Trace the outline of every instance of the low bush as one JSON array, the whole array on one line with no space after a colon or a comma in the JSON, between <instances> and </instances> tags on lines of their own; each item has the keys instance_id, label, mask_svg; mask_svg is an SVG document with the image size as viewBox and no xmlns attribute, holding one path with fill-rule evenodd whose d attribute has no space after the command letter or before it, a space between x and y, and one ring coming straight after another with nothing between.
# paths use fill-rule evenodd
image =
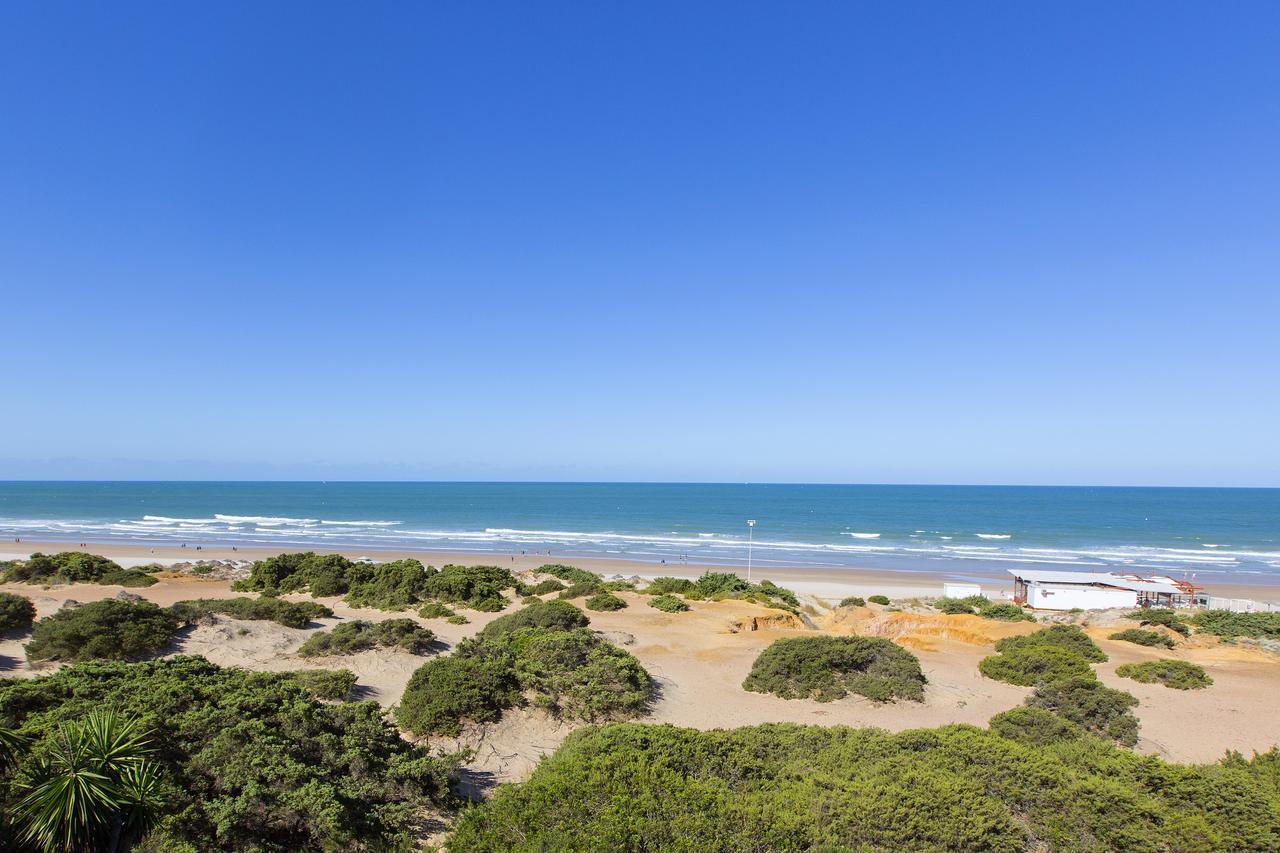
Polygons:
<instances>
[{"instance_id":1,"label":"low bush","mask_svg":"<svg viewBox=\"0 0 1280 853\"><path fill-rule=\"evenodd\" d=\"M1202 631L1225 638L1244 637L1257 638L1280 639L1280 612L1249 612L1241 613L1224 610L1206 610L1192 617L1191 622Z\"/></svg>"},{"instance_id":2,"label":"low bush","mask_svg":"<svg viewBox=\"0 0 1280 853\"><path fill-rule=\"evenodd\" d=\"M328 631L322 631L310 636L297 652L303 657L346 655L381 647L398 649L414 654L428 654L436 637L433 632L406 618L398 618L375 622L357 620L343 623Z\"/></svg>"},{"instance_id":3,"label":"low bush","mask_svg":"<svg viewBox=\"0 0 1280 853\"><path fill-rule=\"evenodd\" d=\"M1038 746L1078 739L1084 731L1076 724L1044 708L1023 706L999 713L992 717L989 722L990 730L999 736L1026 744Z\"/></svg>"},{"instance_id":4,"label":"low bush","mask_svg":"<svg viewBox=\"0 0 1280 853\"><path fill-rule=\"evenodd\" d=\"M962 599L943 597L933 602L933 607L945 614L950 615L971 615L977 613L974 605L968 603Z\"/></svg>"},{"instance_id":5,"label":"low bush","mask_svg":"<svg viewBox=\"0 0 1280 853\"><path fill-rule=\"evenodd\" d=\"M1116 675L1145 683L1159 683L1170 688L1184 690L1206 688L1214 683L1202 666L1183 661L1170 659L1125 664L1116 668Z\"/></svg>"},{"instance_id":6,"label":"low bush","mask_svg":"<svg viewBox=\"0 0 1280 853\"><path fill-rule=\"evenodd\" d=\"M716 600L731 599L751 601L766 606L797 612L799 607L799 602L794 593L767 580L763 581L758 584L752 584L733 573L705 572L695 583L695 588L684 594L689 600Z\"/></svg>"},{"instance_id":7,"label":"low bush","mask_svg":"<svg viewBox=\"0 0 1280 853\"><path fill-rule=\"evenodd\" d=\"M642 711L652 686L648 675L633 656L597 637L588 628L528 627L511 622L490 633L459 643L452 655L428 662L410 677L396 715L402 727L417 733L458 734L464 720L487 722L498 718L502 710L528 698L534 705L559 716L590 721L631 716ZM554 621L561 618L553 608L533 621Z\"/></svg>"},{"instance_id":8,"label":"low bush","mask_svg":"<svg viewBox=\"0 0 1280 853\"><path fill-rule=\"evenodd\" d=\"M1147 630L1131 628L1111 634L1108 638L1112 640L1128 642L1149 647L1161 646L1171 649L1175 646L1174 641L1168 636Z\"/></svg>"},{"instance_id":9,"label":"low bush","mask_svg":"<svg viewBox=\"0 0 1280 853\"><path fill-rule=\"evenodd\" d=\"M842 599L839 605L841 607L862 607L866 605L866 601L863 597L857 596L852 596Z\"/></svg>"},{"instance_id":10,"label":"low bush","mask_svg":"<svg viewBox=\"0 0 1280 853\"><path fill-rule=\"evenodd\" d=\"M331 701L342 701L348 698L355 686L357 678L352 671L345 669L334 670L324 669L295 670L290 675L295 682L314 698Z\"/></svg>"},{"instance_id":11,"label":"low bush","mask_svg":"<svg viewBox=\"0 0 1280 853\"><path fill-rule=\"evenodd\" d=\"M595 611L616 611L627 607L626 601L619 597L608 592L602 592L591 596L586 600L585 605L587 609Z\"/></svg>"},{"instance_id":12,"label":"low bush","mask_svg":"<svg viewBox=\"0 0 1280 853\"><path fill-rule=\"evenodd\" d=\"M100 582L104 575L122 572L121 566L105 557L78 551L70 551L49 555L36 552L26 561L12 561L5 573L5 580L41 584L64 583L85 583Z\"/></svg>"},{"instance_id":13,"label":"low bush","mask_svg":"<svg viewBox=\"0 0 1280 853\"><path fill-rule=\"evenodd\" d=\"M401 611L414 606L428 596L428 579L436 572L433 568L425 567L416 559L409 558L382 563L353 563L348 570L348 581L345 593L345 602L352 607L361 607L392 611Z\"/></svg>"},{"instance_id":14,"label":"low bush","mask_svg":"<svg viewBox=\"0 0 1280 853\"><path fill-rule=\"evenodd\" d=\"M1139 610L1126 614L1126 618L1139 621L1141 626L1160 625L1169 628L1184 636L1189 636L1191 628L1175 610L1164 608L1152 608L1154 609Z\"/></svg>"},{"instance_id":15,"label":"low bush","mask_svg":"<svg viewBox=\"0 0 1280 853\"><path fill-rule=\"evenodd\" d=\"M887 596L881 595L873 595L868 597L869 602L882 605L890 605L890 600Z\"/></svg>"},{"instance_id":16,"label":"low bush","mask_svg":"<svg viewBox=\"0 0 1280 853\"><path fill-rule=\"evenodd\" d=\"M925 679L915 655L887 640L879 638L818 636L779 639L775 641L759 655L742 686L749 691L775 694L785 699L814 699L823 702L839 699L852 692L876 701L887 701L898 698L922 701Z\"/></svg>"},{"instance_id":17,"label":"low bush","mask_svg":"<svg viewBox=\"0 0 1280 853\"><path fill-rule=\"evenodd\" d=\"M0 724L14 728L30 742L53 741L61 724L83 719L93 709L112 708L148 729L164 770L163 803L156 827L137 850L187 853L210 850L279 851L412 849L414 829L425 819L449 813L455 802L448 788L459 756L434 756L404 739L374 702L326 703L312 699L312 688L332 697L352 682L348 674L269 673L220 667L196 657L176 657L138 663L93 663L68 666L52 675L28 679L0 679Z\"/></svg>"},{"instance_id":18,"label":"low bush","mask_svg":"<svg viewBox=\"0 0 1280 853\"><path fill-rule=\"evenodd\" d=\"M1073 652L1090 662L1107 662L1108 656L1076 625L1054 625L1025 635L1004 638L996 643L995 648L997 652L1005 652L1020 648L1051 646L1068 650Z\"/></svg>"},{"instance_id":19,"label":"low bush","mask_svg":"<svg viewBox=\"0 0 1280 853\"><path fill-rule=\"evenodd\" d=\"M984 618L1001 621L1036 621L1034 616L1027 612L1017 605L1010 603L996 603L979 609L977 614Z\"/></svg>"},{"instance_id":20,"label":"low bush","mask_svg":"<svg viewBox=\"0 0 1280 853\"><path fill-rule=\"evenodd\" d=\"M0 636L10 632L25 631L30 628L36 616L36 610L32 601L24 596L0 591Z\"/></svg>"},{"instance_id":21,"label":"low bush","mask_svg":"<svg viewBox=\"0 0 1280 853\"><path fill-rule=\"evenodd\" d=\"M126 587L147 587L158 583L157 579L147 573L137 569L129 569L116 572L110 572L103 575L99 582L108 585L116 585Z\"/></svg>"},{"instance_id":22,"label":"low bush","mask_svg":"<svg viewBox=\"0 0 1280 853\"><path fill-rule=\"evenodd\" d=\"M1125 746L1136 745L1139 724L1131 709L1138 705L1138 700L1129 693L1104 686L1093 673L1041 684L1026 701L1027 706L1045 709L1075 723L1087 732L1115 740Z\"/></svg>"},{"instance_id":23,"label":"low bush","mask_svg":"<svg viewBox=\"0 0 1280 853\"><path fill-rule=\"evenodd\" d=\"M458 613L447 618L448 623L456 625L464 625L469 624L470 620L464 615Z\"/></svg>"},{"instance_id":24,"label":"low bush","mask_svg":"<svg viewBox=\"0 0 1280 853\"><path fill-rule=\"evenodd\" d=\"M536 596L540 596L565 589L565 585L560 580L548 578L530 587L529 594Z\"/></svg>"},{"instance_id":25,"label":"low bush","mask_svg":"<svg viewBox=\"0 0 1280 853\"><path fill-rule=\"evenodd\" d=\"M429 619L436 618L448 618L455 615L454 611L445 605L437 602L428 602L419 609L418 614L421 618Z\"/></svg>"},{"instance_id":26,"label":"low bush","mask_svg":"<svg viewBox=\"0 0 1280 853\"><path fill-rule=\"evenodd\" d=\"M501 591L515 587L516 580L509 570L496 566L470 566L446 565L427 579L424 585L424 593L428 596L445 602L462 604L472 609L487 612L501 611L508 603Z\"/></svg>"},{"instance_id":27,"label":"low bush","mask_svg":"<svg viewBox=\"0 0 1280 853\"><path fill-rule=\"evenodd\" d=\"M201 599L180 601L171 608L180 620L187 622L195 622L215 614L243 620L268 620L292 628L304 628L315 619L333 617L333 611L328 607L312 601L293 602L265 595L257 598L241 597L222 599Z\"/></svg>"},{"instance_id":28,"label":"low bush","mask_svg":"<svg viewBox=\"0 0 1280 853\"><path fill-rule=\"evenodd\" d=\"M82 661L98 659L117 660L137 658L158 652L169 646L179 623L173 613L148 602L133 602L108 599L61 610L35 623L30 640L25 647L28 659L32 661Z\"/></svg>"},{"instance_id":29,"label":"low bush","mask_svg":"<svg viewBox=\"0 0 1280 853\"><path fill-rule=\"evenodd\" d=\"M569 630L590 625L590 620L581 610L566 601L552 600L537 602L508 615L495 619L483 628L477 636L483 639L491 639L526 628Z\"/></svg>"},{"instance_id":30,"label":"low bush","mask_svg":"<svg viewBox=\"0 0 1280 853\"><path fill-rule=\"evenodd\" d=\"M548 574L558 578L570 584L601 582L599 575L570 566L559 564L545 564L535 571L539 574Z\"/></svg>"},{"instance_id":31,"label":"low bush","mask_svg":"<svg viewBox=\"0 0 1280 853\"><path fill-rule=\"evenodd\" d=\"M426 583L438 572L432 567L424 567L420 561L410 558L382 563L367 561L352 561L341 555L304 552L277 555L254 563L248 578L233 584L233 589L244 591L259 591L269 594L307 590L315 597L343 596L350 606L396 611L411 607L430 596Z\"/></svg>"},{"instance_id":32,"label":"low bush","mask_svg":"<svg viewBox=\"0 0 1280 853\"><path fill-rule=\"evenodd\" d=\"M648 601L648 606L664 612L671 613L686 612L690 610L690 606L684 601L674 595L668 594L662 594L651 597Z\"/></svg>"},{"instance_id":33,"label":"low bush","mask_svg":"<svg viewBox=\"0 0 1280 853\"><path fill-rule=\"evenodd\" d=\"M776 724L707 731L623 723L577 730L520 785L499 786L490 798L463 813L448 846L452 852L573 850L688 851L982 851L1006 853L1028 850L1097 851L1280 850L1280 754L1273 750L1248 761L1238 756L1206 766L1169 764L1154 756L1138 755L1092 737L1045 745L1025 743L965 724L890 733L873 729Z\"/></svg>"},{"instance_id":34,"label":"low bush","mask_svg":"<svg viewBox=\"0 0 1280 853\"><path fill-rule=\"evenodd\" d=\"M599 594L605 591L602 583L597 579L587 581L575 582L559 593L558 598L562 600L569 600L586 597Z\"/></svg>"},{"instance_id":35,"label":"low bush","mask_svg":"<svg viewBox=\"0 0 1280 853\"><path fill-rule=\"evenodd\" d=\"M1050 646L1018 646L982 659L978 666L981 674L994 680L1027 687L1081 675L1093 676L1089 662L1076 652L1065 648Z\"/></svg>"},{"instance_id":36,"label":"low bush","mask_svg":"<svg viewBox=\"0 0 1280 853\"><path fill-rule=\"evenodd\" d=\"M681 594L687 593L697 588L697 584L692 580L685 578L680 578L663 576L655 578L645 587L644 591L650 595Z\"/></svg>"}]
</instances>

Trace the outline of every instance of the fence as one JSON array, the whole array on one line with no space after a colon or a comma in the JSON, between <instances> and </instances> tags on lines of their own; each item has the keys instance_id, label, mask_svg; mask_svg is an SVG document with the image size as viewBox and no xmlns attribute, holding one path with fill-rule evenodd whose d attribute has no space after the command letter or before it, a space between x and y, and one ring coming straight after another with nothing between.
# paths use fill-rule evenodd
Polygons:
<instances>
[{"instance_id":1,"label":"fence","mask_svg":"<svg viewBox=\"0 0 1280 853\"><path fill-rule=\"evenodd\" d=\"M1280 605L1267 602L1263 602L1247 599L1208 597L1207 609L1223 609L1238 612L1257 612L1280 611Z\"/></svg>"}]
</instances>

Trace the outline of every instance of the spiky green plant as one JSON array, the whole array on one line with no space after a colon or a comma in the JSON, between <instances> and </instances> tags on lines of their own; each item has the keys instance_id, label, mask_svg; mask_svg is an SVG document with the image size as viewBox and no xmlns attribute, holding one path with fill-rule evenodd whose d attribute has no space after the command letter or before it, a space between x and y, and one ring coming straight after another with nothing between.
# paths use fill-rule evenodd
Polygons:
<instances>
[{"instance_id":1,"label":"spiky green plant","mask_svg":"<svg viewBox=\"0 0 1280 853\"><path fill-rule=\"evenodd\" d=\"M45 852L119 850L145 834L162 805L160 766L150 757L153 751L149 734L135 719L126 719L113 710L101 710L69 723L61 724L56 734L33 753L33 765L20 784L23 792L13 811L23 840Z\"/></svg>"}]
</instances>

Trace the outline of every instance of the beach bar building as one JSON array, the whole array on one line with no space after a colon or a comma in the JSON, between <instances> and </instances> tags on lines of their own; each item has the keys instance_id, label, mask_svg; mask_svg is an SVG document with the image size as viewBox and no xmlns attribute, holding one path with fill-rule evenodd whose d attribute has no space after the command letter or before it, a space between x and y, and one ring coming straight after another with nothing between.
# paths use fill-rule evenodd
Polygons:
<instances>
[{"instance_id":1,"label":"beach bar building","mask_svg":"<svg viewBox=\"0 0 1280 853\"><path fill-rule=\"evenodd\" d=\"M1187 582L1163 576L1142 577L1137 575L1104 572L1049 571L1010 569L1015 581L1014 602L1036 609L1056 610L1152 607L1184 608L1204 606L1208 601L1202 589Z\"/></svg>"}]
</instances>

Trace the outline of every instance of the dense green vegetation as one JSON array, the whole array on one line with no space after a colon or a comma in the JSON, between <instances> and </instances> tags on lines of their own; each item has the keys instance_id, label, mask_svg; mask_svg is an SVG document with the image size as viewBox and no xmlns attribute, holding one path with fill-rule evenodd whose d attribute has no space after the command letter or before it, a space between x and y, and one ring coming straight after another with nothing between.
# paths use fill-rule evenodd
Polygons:
<instances>
[{"instance_id":1,"label":"dense green vegetation","mask_svg":"<svg viewBox=\"0 0 1280 853\"><path fill-rule=\"evenodd\" d=\"M778 639L758 656L742 687L749 691L775 694L785 699L814 699L825 702L842 698L852 692L880 702L900 698L922 701L925 679L915 655L889 641L882 638L816 636Z\"/></svg>"},{"instance_id":2,"label":"dense green vegetation","mask_svg":"<svg viewBox=\"0 0 1280 853\"><path fill-rule=\"evenodd\" d=\"M503 609L507 602L501 590L517 587L515 579L507 569L494 566L467 566L447 565L438 570L424 566L415 558L383 563L350 560L340 555L321 555L308 552L279 555L254 563L248 578L233 585L237 590L256 590L271 594L306 590L316 597L343 595L350 606L396 611L412 607L430 599L461 604L478 610L495 611Z\"/></svg>"},{"instance_id":3,"label":"dense green vegetation","mask_svg":"<svg viewBox=\"0 0 1280 853\"><path fill-rule=\"evenodd\" d=\"M656 577L645 587L644 592L653 595L684 594L696 590L698 585L692 580L686 578L664 577Z\"/></svg>"},{"instance_id":4,"label":"dense green vegetation","mask_svg":"<svg viewBox=\"0 0 1280 853\"><path fill-rule=\"evenodd\" d=\"M103 575L99 582L108 585L117 585L127 587L147 587L155 584L159 581L148 573L138 569L128 569L117 572L110 572Z\"/></svg>"},{"instance_id":5,"label":"dense green vegetation","mask_svg":"<svg viewBox=\"0 0 1280 853\"><path fill-rule=\"evenodd\" d=\"M965 725L890 734L872 729L784 725L708 731L623 724L578 730L521 785L502 786L489 801L465 813L449 847L455 853L482 851L618 850L729 851L800 850L1018 851L1029 850L1273 850L1280 847L1280 755L1273 751L1249 761L1236 757L1204 767L1174 765L1119 749L1095 738L1065 738L1038 746Z\"/></svg>"},{"instance_id":6,"label":"dense green vegetation","mask_svg":"<svg viewBox=\"0 0 1280 853\"><path fill-rule=\"evenodd\" d=\"M311 657L353 654L379 647L394 648L414 654L428 654L435 640L435 633L406 618L397 618L376 622L357 620L343 623L328 631L321 631L309 637L297 653L303 657Z\"/></svg>"},{"instance_id":7,"label":"dense green vegetation","mask_svg":"<svg viewBox=\"0 0 1280 853\"><path fill-rule=\"evenodd\" d=\"M604 592L606 588L598 578L584 581L576 581L559 593L558 598L562 600L570 600L592 596Z\"/></svg>"},{"instance_id":8,"label":"dense green vegetation","mask_svg":"<svg viewBox=\"0 0 1280 853\"><path fill-rule=\"evenodd\" d=\"M97 768L92 751L74 749L60 766L54 755L65 743L58 726L82 726L100 709L111 709L145 735L144 749L120 749L116 754L140 756L156 764L157 784L124 787L113 769L98 781L79 774L82 782L111 786L114 794L147 795L145 817L155 824L138 850L184 853L216 849L266 851L404 849L411 845L410 833L435 811L453 806L447 783L458 759L432 756L403 740L374 702L328 704L314 700L302 682L313 675L262 673L218 667L200 658L180 657L133 664L105 663L70 666L50 676L31 679L0 679L0 731L10 732L17 753L14 773L0 779L0 797L11 814L30 786L77 768ZM75 849L108 850L114 822L134 810L128 797L111 797L122 809L100 800L83 803L94 827L93 843ZM318 679L332 695L351 676L321 672Z\"/></svg>"},{"instance_id":9,"label":"dense green vegetation","mask_svg":"<svg viewBox=\"0 0 1280 853\"><path fill-rule=\"evenodd\" d=\"M843 599L839 604L840 607L862 607L866 605L866 601L863 597L857 596L851 596Z\"/></svg>"},{"instance_id":10,"label":"dense green vegetation","mask_svg":"<svg viewBox=\"0 0 1280 853\"><path fill-rule=\"evenodd\" d=\"M124 571L118 564L107 558L79 551L71 551L48 555L36 552L27 560L8 561L3 580L40 584L103 582L104 575L118 574Z\"/></svg>"},{"instance_id":11,"label":"dense green vegetation","mask_svg":"<svg viewBox=\"0 0 1280 853\"><path fill-rule=\"evenodd\" d=\"M592 721L624 718L641 712L651 691L651 680L635 658L580 626L586 615L563 601L537 603L493 622L474 638L459 643L452 655L427 662L411 676L396 716L403 728L419 733L457 734L463 721L487 722L498 718L503 710L525 699L557 716Z\"/></svg>"},{"instance_id":12,"label":"dense green vegetation","mask_svg":"<svg viewBox=\"0 0 1280 853\"><path fill-rule=\"evenodd\" d=\"M1035 621L1034 617L1015 604L1007 603L992 603L986 596L975 595L962 598L939 598L933 602L933 606L945 614L954 615L977 615L990 619L1004 621Z\"/></svg>"},{"instance_id":13,"label":"dense green vegetation","mask_svg":"<svg viewBox=\"0 0 1280 853\"><path fill-rule=\"evenodd\" d=\"M349 697L356 684L357 678L352 671L345 669L334 670L326 669L308 669L304 670L296 670L287 674L290 679L314 698L323 700L342 701Z\"/></svg>"},{"instance_id":14,"label":"dense green vegetation","mask_svg":"<svg viewBox=\"0 0 1280 853\"><path fill-rule=\"evenodd\" d=\"M1126 614L1126 618L1140 621L1140 625L1144 627L1152 625L1161 625L1185 636L1189 635L1191 631L1190 626L1186 624L1181 615L1171 609L1158 608L1154 609L1140 610Z\"/></svg>"},{"instance_id":15,"label":"dense green vegetation","mask_svg":"<svg viewBox=\"0 0 1280 853\"><path fill-rule=\"evenodd\" d=\"M437 602L429 602L418 610L418 615L422 618L428 619L435 618L449 618L455 616L455 612L447 606Z\"/></svg>"},{"instance_id":16,"label":"dense green vegetation","mask_svg":"<svg viewBox=\"0 0 1280 853\"><path fill-rule=\"evenodd\" d=\"M1059 715L1040 707L1022 706L994 715L989 722L990 730L999 736L1030 745L1043 745L1076 739L1084 735L1081 727Z\"/></svg>"},{"instance_id":17,"label":"dense green vegetation","mask_svg":"<svg viewBox=\"0 0 1280 853\"><path fill-rule=\"evenodd\" d=\"M1122 677L1130 678L1143 683L1159 683L1170 688L1184 690L1205 688L1212 685L1213 681L1201 666L1184 661L1169 659L1126 664L1117 667L1116 674Z\"/></svg>"},{"instance_id":18,"label":"dense green vegetation","mask_svg":"<svg viewBox=\"0 0 1280 853\"><path fill-rule=\"evenodd\" d=\"M1108 638L1112 640L1128 642L1149 647L1161 646L1171 649L1176 645L1170 637L1151 631L1138 628L1131 628L1111 634Z\"/></svg>"},{"instance_id":19,"label":"dense green vegetation","mask_svg":"<svg viewBox=\"0 0 1280 853\"><path fill-rule=\"evenodd\" d=\"M609 592L600 592L589 597L585 603L585 607L590 610L597 611L615 611L623 609L627 607L626 601L619 597Z\"/></svg>"},{"instance_id":20,"label":"dense green vegetation","mask_svg":"<svg viewBox=\"0 0 1280 853\"><path fill-rule=\"evenodd\" d=\"M868 597L869 602L882 605L890 605L890 600L887 596L881 595L873 595Z\"/></svg>"},{"instance_id":21,"label":"dense green vegetation","mask_svg":"<svg viewBox=\"0 0 1280 853\"><path fill-rule=\"evenodd\" d=\"M647 605L668 613L686 612L690 610L690 606L684 601L674 595L668 594L660 594L650 598Z\"/></svg>"},{"instance_id":22,"label":"dense green vegetation","mask_svg":"<svg viewBox=\"0 0 1280 853\"><path fill-rule=\"evenodd\" d=\"M1046 645L1013 647L999 654L983 658L979 663L979 671L988 678L1020 686L1031 687L1039 684L1092 673L1088 660L1070 649Z\"/></svg>"},{"instance_id":23,"label":"dense green vegetation","mask_svg":"<svg viewBox=\"0 0 1280 853\"><path fill-rule=\"evenodd\" d=\"M1131 709L1138 705L1138 700L1129 693L1104 686L1093 673L1042 683L1026 701L1027 706L1048 710L1078 725L1087 732L1106 738L1111 738L1126 746L1136 745L1139 724Z\"/></svg>"},{"instance_id":24,"label":"dense green vegetation","mask_svg":"<svg viewBox=\"0 0 1280 853\"><path fill-rule=\"evenodd\" d=\"M565 585L557 579L546 579L530 587L527 594L535 596L541 596L553 592L558 592L565 589Z\"/></svg>"},{"instance_id":25,"label":"dense green vegetation","mask_svg":"<svg viewBox=\"0 0 1280 853\"><path fill-rule=\"evenodd\" d=\"M1011 603L1003 602L990 605L979 610L978 615L984 618L1002 621L1025 621L1036 622L1035 617L1017 605Z\"/></svg>"},{"instance_id":26,"label":"dense green vegetation","mask_svg":"<svg viewBox=\"0 0 1280 853\"><path fill-rule=\"evenodd\" d=\"M589 618L575 606L564 601L553 600L537 602L505 616L497 618L484 627L477 636L483 639L491 639L526 628L568 630L589 626Z\"/></svg>"},{"instance_id":27,"label":"dense green vegetation","mask_svg":"<svg viewBox=\"0 0 1280 853\"><path fill-rule=\"evenodd\" d=\"M1261 612L1241 613L1224 610L1207 610L1193 616L1191 622L1202 631L1225 638L1242 637L1280 639L1280 612Z\"/></svg>"},{"instance_id":28,"label":"dense green vegetation","mask_svg":"<svg viewBox=\"0 0 1280 853\"><path fill-rule=\"evenodd\" d=\"M28 630L35 619L36 613L35 607L31 600L23 596L5 592L0 592L0 636L12 632Z\"/></svg>"},{"instance_id":29,"label":"dense green vegetation","mask_svg":"<svg viewBox=\"0 0 1280 853\"><path fill-rule=\"evenodd\" d=\"M132 602L107 599L60 610L56 613L35 623L30 640L25 647L28 659L32 661L83 661L97 659L117 660L135 658L159 652L169 646L180 621L174 613L147 602Z\"/></svg>"},{"instance_id":30,"label":"dense green vegetation","mask_svg":"<svg viewBox=\"0 0 1280 853\"><path fill-rule=\"evenodd\" d=\"M181 601L173 605L172 611L184 622L195 622L214 614L218 614L241 620L270 620L290 628L304 628L315 619L333 617L331 609L314 601L292 602L270 596L264 595L257 598L241 597L222 599L201 599Z\"/></svg>"},{"instance_id":31,"label":"dense green vegetation","mask_svg":"<svg viewBox=\"0 0 1280 853\"><path fill-rule=\"evenodd\" d=\"M996 643L995 650L1000 653L1033 647L1053 647L1071 651L1090 662L1107 662L1108 656L1076 625L1055 625L1024 635L1004 638Z\"/></svg>"},{"instance_id":32,"label":"dense green vegetation","mask_svg":"<svg viewBox=\"0 0 1280 853\"><path fill-rule=\"evenodd\" d=\"M501 591L515 587L516 580L507 569L495 566L468 566L446 565L438 572L430 576L425 583L424 592L427 596L446 602L461 604L475 610L494 612L504 609L508 603Z\"/></svg>"},{"instance_id":33,"label":"dense green vegetation","mask_svg":"<svg viewBox=\"0 0 1280 853\"><path fill-rule=\"evenodd\" d=\"M587 583L598 583L602 580L597 574L570 566L559 564L546 564L535 570L539 574L549 574L570 584Z\"/></svg>"}]
</instances>

